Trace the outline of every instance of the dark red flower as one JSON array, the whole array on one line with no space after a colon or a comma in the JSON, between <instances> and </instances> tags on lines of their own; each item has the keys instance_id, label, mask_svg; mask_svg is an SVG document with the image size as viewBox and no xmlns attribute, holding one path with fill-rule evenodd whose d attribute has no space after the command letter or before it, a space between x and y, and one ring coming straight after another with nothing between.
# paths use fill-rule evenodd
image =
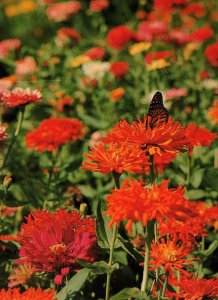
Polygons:
<instances>
[{"instance_id":1,"label":"dark red flower","mask_svg":"<svg viewBox=\"0 0 218 300\"><path fill-rule=\"evenodd\" d=\"M95 259L97 254L97 240L95 228L95 223L93 218L84 218L79 212L75 211L70 212L60 209L58 211L51 213L43 210L33 211L31 213L27 218L27 224L23 223L19 234L20 252L19 254L20 258L15 262L22 264L30 263L34 267L36 271L43 271L63 275L66 273L67 267L74 271L79 268L77 261L79 259L92 263Z\"/></svg>"},{"instance_id":2,"label":"dark red flower","mask_svg":"<svg viewBox=\"0 0 218 300\"><path fill-rule=\"evenodd\" d=\"M204 53L205 56L211 65L215 67L218 67L218 41L217 41L214 43L209 45L206 49Z\"/></svg>"},{"instance_id":3,"label":"dark red flower","mask_svg":"<svg viewBox=\"0 0 218 300\"><path fill-rule=\"evenodd\" d=\"M126 27L122 25L115 27L109 31L109 32L107 35L107 42L110 47L116 50L120 50L126 46L133 38L134 37L134 33L129 29Z\"/></svg>"},{"instance_id":4,"label":"dark red flower","mask_svg":"<svg viewBox=\"0 0 218 300\"><path fill-rule=\"evenodd\" d=\"M115 78L118 78L123 76L127 74L129 69L129 67L128 63L124 61L119 61L121 62L116 62L111 64L109 71L114 74Z\"/></svg>"},{"instance_id":5,"label":"dark red flower","mask_svg":"<svg viewBox=\"0 0 218 300\"><path fill-rule=\"evenodd\" d=\"M85 135L85 126L81 121L76 118L72 119L68 118L50 118L42 121L37 129L31 131L26 135L25 139L27 147L32 148L40 152L49 151L53 151L62 145L68 142L72 142L77 140Z\"/></svg>"}]
</instances>

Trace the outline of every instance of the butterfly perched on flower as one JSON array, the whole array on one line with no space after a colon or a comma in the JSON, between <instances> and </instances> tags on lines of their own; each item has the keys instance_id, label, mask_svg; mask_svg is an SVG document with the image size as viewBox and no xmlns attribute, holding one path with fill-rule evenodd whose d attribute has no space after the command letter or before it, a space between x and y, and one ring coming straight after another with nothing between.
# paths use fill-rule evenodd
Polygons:
<instances>
[{"instance_id":1,"label":"butterfly perched on flower","mask_svg":"<svg viewBox=\"0 0 218 300\"><path fill-rule=\"evenodd\" d=\"M157 91L154 95L150 104L148 112L148 116L146 124L146 128L148 128L148 126L152 129L157 126L159 127L164 124L168 122L169 113L167 109L164 107L163 102L163 97L161 93L162 92Z\"/></svg>"}]
</instances>

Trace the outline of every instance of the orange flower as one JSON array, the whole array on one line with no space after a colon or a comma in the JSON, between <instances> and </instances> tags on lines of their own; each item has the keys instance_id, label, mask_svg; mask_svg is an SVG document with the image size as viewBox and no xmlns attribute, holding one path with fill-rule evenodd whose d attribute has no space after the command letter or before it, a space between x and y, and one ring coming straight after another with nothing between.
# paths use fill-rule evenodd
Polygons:
<instances>
[{"instance_id":1,"label":"orange flower","mask_svg":"<svg viewBox=\"0 0 218 300\"><path fill-rule=\"evenodd\" d=\"M218 100L216 100L213 107L210 108L208 113L208 117L212 119L212 123L214 124L218 124Z\"/></svg>"},{"instance_id":2,"label":"orange flower","mask_svg":"<svg viewBox=\"0 0 218 300\"><path fill-rule=\"evenodd\" d=\"M191 278L184 278L184 279L180 281L180 285L185 294L184 297L185 300L194 300L211 299L215 299L218 295L218 278L209 279Z\"/></svg>"},{"instance_id":3,"label":"orange flower","mask_svg":"<svg viewBox=\"0 0 218 300\"><path fill-rule=\"evenodd\" d=\"M118 101L122 98L125 93L125 89L121 87L117 88L112 91L111 90L110 97L113 101Z\"/></svg>"},{"instance_id":4,"label":"orange flower","mask_svg":"<svg viewBox=\"0 0 218 300\"><path fill-rule=\"evenodd\" d=\"M186 258L190 253L190 249L189 245L178 243L174 240L171 240L168 236L166 240L163 238L156 243L157 244L153 243L151 245L151 259L150 263L152 266L150 269L151 271L159 268L162 266L166 272L168 272L170 276L174 278L175 277L175 273L173 273L177 270L184 274L189 274L183 268L188 265L193 261L197 259L193 258Z\"/></svg>"},{"instance_id":5,"label":"orange flower","mask_svg":"<svg viewBox=\"0 0 218 300\"><path fill-rule=\"evenodd\" d=\"M139 121L135 121L130 124L124 119L114 126L114 127L106 137L104 140L106 142L115 142L119 143L126 142L131 145L137 145L144 150L144 149L151 155L157 154L160 155L165 152L171 153L184 152L186 151L188 142L186 136L184 127L178 122L174 121L170 117L167 123L161 126L157 126L151 130L150 126L146 127L146 121L147 119L145 115L144 120L137 119Z\"/></svg>"},{"instance_id":6,"label":"orange flower","mask_svg":"<svg viewBox=\"0 0 218 300\"><path fill-rule=\"evenodd\" d=\"M18 288L13 288L15 289L8 289L7 291L4 289L0 290L0 299L3 300L46 300L53 300L58 299L54 296L55 292L54 290L44 290L44 292L41 288L33 289L35 288L30 288L24 292L22 294Z\"/></svg>"},{"instance_id":7,"label":"orange flower","mask_svg":"<svg viewBox=\"0 0 218 300\"><path fill-rule=\"evenodd\" d=\"M11 288L12 288L21 284L22 285L26 284L30 279L31 278L34 271L34 269L30 264L26 264L24 265L18 265L18 267L13 268L13 272L8 278L10 282L8 283L8 287Z\"/></svg>"},{"instance_id":8,"label":"orange flower","mask_svg":"<svg viewBox=\"0 0 218 300\"><path fill-rule=\"evenodd\" d=\"M107 173L114 172L121 173L125 171L136 173L144 173L144 166L148 165L148 161L143 151L139 148L134 146L130 147L124 143L123 145L115 144L110 144L106 145L102 144L98 144L91 149L90 154L84 154L85 159L83 163L82 169L91 171L96 172Z\"/></svg>"},{"instance_id":9,"label":"orange flower","mask_svg":"<svg viewBox=\"0 0 218 300\"><path fill-rule=\"evenodd\" d=\"M180 185L177 189L167 189L168 182L164 180L160 186L152 186L152 188L144 187L142 180L138 181L133 179L130 181L124 181L120 190L114 189L111 194L107 196L107 205L108 209L105 213L109 215L111 219L110 226L115 223L119 226L122 221L127 220L126 227L125 225L127 231L131 232L133 222L142 222L143 226L146 226L149 220L157 219L161 222L166 219L173 218L180 221L184 221L190 217L192 211L188 200L184 198L184 191Z\"/></svg>"}]
</instances>

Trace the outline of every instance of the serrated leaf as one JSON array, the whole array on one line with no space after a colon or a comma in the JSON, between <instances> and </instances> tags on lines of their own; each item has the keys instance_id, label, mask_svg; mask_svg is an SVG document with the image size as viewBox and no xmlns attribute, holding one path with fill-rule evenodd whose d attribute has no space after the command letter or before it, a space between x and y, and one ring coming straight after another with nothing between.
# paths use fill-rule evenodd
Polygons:
<instances>
[{"instance_id":1,"label":"serrated leaf","mask_svg":"<svg viewBox=\"0 0 218 300\"><path fill-rule=\"evenodd\" d=\"M137 288L126 288L122 290L118 293L110 298L110 300L125 300L131 298L131 297L135 299L145 299L144 296L141 291Z\"/></svg>"},{"instance_id":2,"label":"serrated leaf","mask_svg":"<svg viewBox=\"0 0 218 300\"><path fill-rule=\"evenodd\" d=\"M120 244L121 247L139 263L144 261L144 257L140 254L130 242L119 236L117 239L119 240Z\"/></svg>"},{"instance_id":3,"label":"serrated leaf","mask_svg":"<svg viewBox=\"0 0 218 300\"><path fill-rule=\"evenodd\" d=\"M80 270L77 274L72 277L66 285L56 296L59 300L65 300L65 299L67 296L77 292L81 289L85 282L91 270L87 268L83 268L85 269Z\"/></svg>"}]
</instances>

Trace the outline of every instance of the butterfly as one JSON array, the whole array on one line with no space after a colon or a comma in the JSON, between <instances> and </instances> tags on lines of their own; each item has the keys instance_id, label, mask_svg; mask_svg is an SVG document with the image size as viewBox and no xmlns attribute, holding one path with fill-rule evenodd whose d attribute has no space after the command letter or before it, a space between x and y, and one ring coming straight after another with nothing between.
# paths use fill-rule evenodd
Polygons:
<instances>
[{"instance_id":1,"label":"butterfly","mask_svg":"<svg viewBox=\"0 0 218 300\"><path fill-rule=\"evenodd\" d=\"M148 126L152 129L156 127L158 124L158 127L168 122L169 113L167 109L164 107L163 102L163 97L161 93L162 92L157 91L154 95L150 104L148 112L148 117L146 123L146 128L148 128Z\"/></svg>"}]
</instances>

